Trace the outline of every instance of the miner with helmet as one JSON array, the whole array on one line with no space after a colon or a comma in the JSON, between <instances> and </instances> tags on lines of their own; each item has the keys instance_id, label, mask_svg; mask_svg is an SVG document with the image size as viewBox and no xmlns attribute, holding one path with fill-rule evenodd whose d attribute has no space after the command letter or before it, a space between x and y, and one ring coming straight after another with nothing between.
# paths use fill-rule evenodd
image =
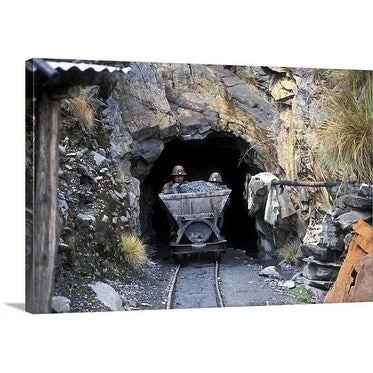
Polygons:
<instances>
[{"instance_id":1,"label":"miner with helmet","mask_svg":"<svg viewBox=\"0 0 373 373\"><path fill-rule=\"evenodd\" d=\"M209 184L212 184L214 186L220 186L222 183L222 178L220 174L221 173L216 172L212 172L208 180Z\"/></svg>"},{"instance_id":2,"label":"miner with helmet","mask_svg":"<svg viewBox=\"0 0 373 373\"><path fill-rule=\"evenodd\" d=\"M183 166L179 165L177 165L173 167L170 177L171 176L172 177L171 181L165 184L162 189L162 193L168 194L171 193L176 193L178 192L177 187L185 182L185 178L187 175Z\"/></svg>"},{"instance_id":3,"label":"miner with helmet","mask_svg":"<svg viewBox=\"0 0 373 373\"><path fill-rule=\"evenodd\" d=\"M174 166L170 175L171 176L171 180L163 186L161 193L168 194L177 193L181 192L178 189L180 185L184 183L187 175L183 166L179 165ZM170 213L167 208L166 214L170 232L170 238L174 238L178 229L178 224Z\"/></svg>"},{"instance_id":4,"label":"miner with helmet","mask_svg":"<svg viewBox=\"0 0 373 373\"><path fill-rule=\"evenodd\" d=\"M213 187L226 188L226 186L224 185L222 185L222 178L220 173L218 172L212 172L208 180L208 184ZM223 225L224 221L224 211L228 205L229 204L229 200L227 200L223 210L218 217L217 224L218 228L221 229Z\"/></svg>"}]
</instances>

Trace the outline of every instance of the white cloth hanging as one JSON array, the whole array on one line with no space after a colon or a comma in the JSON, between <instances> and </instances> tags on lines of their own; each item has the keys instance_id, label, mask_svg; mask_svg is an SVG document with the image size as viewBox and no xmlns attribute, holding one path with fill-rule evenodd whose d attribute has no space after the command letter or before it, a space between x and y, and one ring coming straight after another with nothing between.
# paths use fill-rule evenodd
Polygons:
<instances>
[{"instance_id":1,"label":"white cloth hanging","mask_svg":"<svg viewBox=\"0 0 373 373\"><path fill-rule=\"evenodd\" d=\"M265 197L266 199L264 210L264 221L273 226L275 226L278 220L280 214L282 218L286 218L296 213L294 206L286 189L276 185L272 186L272 180L278 180L278 178L269 172L262 172L251 177L247 190L247 194L248 210L254 213L264 206L257 206L263 203Z\"/></svg>"}]
</instances>

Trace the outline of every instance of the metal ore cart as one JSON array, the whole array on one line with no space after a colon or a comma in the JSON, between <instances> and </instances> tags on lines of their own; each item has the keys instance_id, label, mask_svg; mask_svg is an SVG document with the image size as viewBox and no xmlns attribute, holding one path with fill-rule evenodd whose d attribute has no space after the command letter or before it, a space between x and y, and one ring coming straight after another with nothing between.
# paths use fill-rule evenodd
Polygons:
<instances>
[{"instance_id":1,"label":"metal ore cart","mask_svg":"<svg viewBox=\"0 0 373 373\"><path fill-rule=\"evenodd\" d=\"M176 256L177 261L182 261L185 254L213 252L216 260L220 260L221 254L225 249L226 240L222 237L217 224L220 216L231 192L230 188L199 192L195 192L172 194L158 194L160 198L178 225L178 229L175 240L170 242L171 250L171 254Z\"/></svg>"}]
</instances>

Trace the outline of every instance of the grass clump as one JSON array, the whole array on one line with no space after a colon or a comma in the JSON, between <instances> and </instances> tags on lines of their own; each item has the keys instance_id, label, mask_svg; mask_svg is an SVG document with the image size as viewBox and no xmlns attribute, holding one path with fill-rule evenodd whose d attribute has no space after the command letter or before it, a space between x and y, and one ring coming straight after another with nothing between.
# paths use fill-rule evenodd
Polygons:
<instances>
[{"instance_id":1,"label":"grass clump","mask_svg":"<svg viewBox=\"0 0 373 373\"><path fill-rule=\"evenodd\" d=\"M133 268L136 268L146 263L147 258L145 246L139 238L133 235L127 234L121 234L121 243L120 247L122 256L127 265Z\"/></svg>"},{"instance_id":2,"label":"grass clump","mask_svg":"<svg viewBox=\"0 0 373 373\"><path fill-rule=\"evenodd\" d=\"M64 100L68 107L68 109L72 114L80 123L86 127L93 125L94 119L95 110L90 97L87 90L81 89L80 95L78 97L66 99Z\"/></svg>"},{"instance_id":3,"label":"grass clump","mask_svg":"<svg viewBox=\"0 0 373 373\"><path fill-rule=\"evenodd\" d=\"M299 243L295 240L286 243L280 248L275 252L276 256L280 259L286 260L289 261L295 265L299 265L299 260L297 256Z\"/></svg>"},{"instance_id":4,"label":"grass clump","mask_svg":"<svg viewBox=\"0 0 373 373\"><path fill-rule=\"evenodd\" d=\"M311 296L308 292L306 288L302 285L297 285L293 288L288 290L289 294L295 298L298 302L303 303L312 303L313 301Z\"/></svg>"},{"instance_id":5,"label":"grass clump","mask_svg":"<svg viewBox=\"0 0 373 373\"><path fill-rule=\"evenodd\" d=\"M359 182L373 180L373 149L372 145L373 135L373 71L357 71L351 70L349 71L337 71L332 74L329 85L323 89L324 97L322 103L326 116L318 133L318 165L324 177L331 177L347 181L353 174Z\"/></svg>"}]
</instances>

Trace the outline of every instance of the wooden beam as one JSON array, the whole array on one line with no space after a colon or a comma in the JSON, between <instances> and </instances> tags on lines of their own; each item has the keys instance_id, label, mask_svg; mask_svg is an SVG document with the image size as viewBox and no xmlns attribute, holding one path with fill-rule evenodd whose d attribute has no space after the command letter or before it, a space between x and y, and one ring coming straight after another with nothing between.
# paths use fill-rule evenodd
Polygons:
<instances>
[{"instance_id":1,"label":"wooden beam","mask_svg":"<svg viewBox=\"0 0 373 373\"><path fill-rule=\"evenodd\" d=\"M37 314L51 312L51 303L54 287L55 263L59 233L57 201L58 169L58 152L60 109L60 102L52 100L47 93L42 93L40 103L39 121L35 127L35 133L37 144L35 148L35 181L33 221L33 240L30 271L26 278L30 282L26 287L26 311Z\"/></svg>"}]
</instances>

